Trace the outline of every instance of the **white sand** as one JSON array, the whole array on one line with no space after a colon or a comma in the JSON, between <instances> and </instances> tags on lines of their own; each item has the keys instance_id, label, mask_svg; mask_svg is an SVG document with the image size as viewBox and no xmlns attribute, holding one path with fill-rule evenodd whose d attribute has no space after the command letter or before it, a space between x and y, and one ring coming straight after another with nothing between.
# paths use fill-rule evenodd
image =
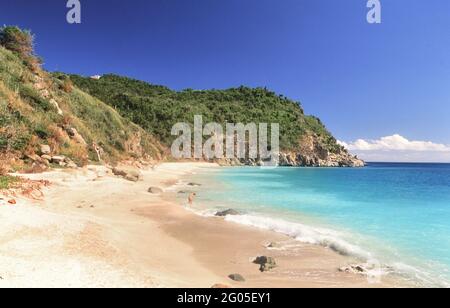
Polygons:
<instances>
[{"instance_id":1,"label":"white sand","mask_svg":"<svg viewBox=\"0 0 450 308\"><path fill-rule=\"evenodd\" d=\"M235 287L378 287L390 284L370 284L364 277L337 272L337 268L353 261L322 247L301 244L300 251L292 254L285 251L267 250L263 243L291 240L279 234L238 225L216 218L206 218L195 215L162 195L154 195L147 192L149 186L157 186L167 191L174 190L174 185L181 176L192 174L196 168L212 166L209 164L186 163L165 163L153 170L143 171L144 180L136 183L113 176L107 167L91 166L84 169L68 171L58 171L28 176L32 179L43 179L51 181L52 185L45 189L45 200L40 202L19 198L16 206L0 202L0 287L210 287L215 284L225 284ZM269 273L260 273L257 266L250 261L256 256L267 254L275 257L280 267ZM244 283L232 282L227 276L233 273L243 274L248 280Z\"/></svg>"},{"instance_id":2,"label":"white sand","mask_svg":"<svg viewBox=\"0 0 450 308\"><path fill-rule=\"evenodd\" d=\"M145 171L145 182L133 183L110 175L107 168L91 166L83 170L63 172L59 171L29 176L33 179L46 179L52 182L51 187L45 191L46 197L44 203L23 199L17 199L17 205L0 204L0 287L152 287L175 286L197 286L216 282L216 277L206 271L190 256L191 248L173 239L161 232L153 222L133 214L131 210L135 207L159 201L160 197L151 195L146 191L150 185L155 185L191 171L198 164L165 164L156 171ZM178 278L192 275L192 281ZM206 280L198 279L199 274Z\"/></svg>"}]
</instances>

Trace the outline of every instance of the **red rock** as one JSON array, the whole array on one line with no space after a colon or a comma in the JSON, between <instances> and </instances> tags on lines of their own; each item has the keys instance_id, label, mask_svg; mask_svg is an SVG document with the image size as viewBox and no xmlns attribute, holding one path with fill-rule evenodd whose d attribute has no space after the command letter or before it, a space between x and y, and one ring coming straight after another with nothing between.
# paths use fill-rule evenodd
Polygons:
<instances>
[{"instance_id":1,"label":"red rock","mask_svg":"<svg viewBox=\"0 0 450 308\"><path fill-rule=\"evenodd\" d=\"M15 205L16 204L16 200L12 199L7 202L10 204Z\"/></svg>"}]
</instances>

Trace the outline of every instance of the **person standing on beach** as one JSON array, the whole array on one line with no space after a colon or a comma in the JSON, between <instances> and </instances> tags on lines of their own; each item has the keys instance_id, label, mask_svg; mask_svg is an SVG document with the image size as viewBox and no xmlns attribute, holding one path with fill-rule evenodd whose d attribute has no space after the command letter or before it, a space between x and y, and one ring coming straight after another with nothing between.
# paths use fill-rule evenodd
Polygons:
<instances>
[{"instance_id":1,"label":"person standing on beach","mask_svg":"<svg viewBox=\"0 0 450 308\"><path fill-rule=\"evenodd\" d=\"M196 193L191 193L188 198L188 202L189 206L193 207L192 206L196 196Z\"/></svg>"}]
</instances>

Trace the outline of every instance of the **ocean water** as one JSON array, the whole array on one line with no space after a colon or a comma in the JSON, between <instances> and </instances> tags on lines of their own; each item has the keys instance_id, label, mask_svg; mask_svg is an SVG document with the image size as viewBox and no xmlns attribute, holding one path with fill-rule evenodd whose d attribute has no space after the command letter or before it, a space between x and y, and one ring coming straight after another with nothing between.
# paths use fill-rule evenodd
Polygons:
<instances>
[{"instance_id":1,"label":"ocean water","mask_svg":"<svg viewBox=\"0 0 450 308\"><path fill-rule=\"evenodd\" d=\"M218 209L235 208L243 213L238 216L228 216L227 220L283 233L299 241L330 247L340 253L354 256L378 266L384 274L394 274L412 281L420 286L450 287L450 164L395 164L373 163L362 169L306 168L283 168L271 169L249 168L221 168L217 170L200 170L194 179L202 184L195 207L200 213L212 213Z\"/></svg>"}]
</instances>

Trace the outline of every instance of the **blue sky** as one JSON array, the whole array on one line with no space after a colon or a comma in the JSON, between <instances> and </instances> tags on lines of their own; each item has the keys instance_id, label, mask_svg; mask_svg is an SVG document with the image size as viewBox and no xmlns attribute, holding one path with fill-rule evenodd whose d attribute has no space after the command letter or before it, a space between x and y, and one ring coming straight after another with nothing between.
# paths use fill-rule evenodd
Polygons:
<instances>
[{"instance_id":1,"label":"blue sky","mask_svg":"<svg viewBox=\"0 0 450 308\"><path fill-rule=\"evenodd\" d=\"M66 0L0 0L0 24L14 24L31 29L37 36L37 53L44 58L46 69L90 75L109 73L116 73L179 89L225 88L239 85L264 86L301 102L307 113L319 116L338 139L346 142L355 152L362 151L363 157L369 150L355 140L362 139L369 144L381 144L385 146L369 148L381 154L396 150L383 143L382 137L400 135L409 141L400 151L415 151L414 142L430 142L445 146L450 144L450 0L382 0L382 25L371 25L366 22L366 0L130 0L82 0L82 25L70 25L66 23ZM450 160L450 152L440 146L439 160ZM376 160L393 160L389 158L375 157ZM418 152L429 152L427 148Z\"/></svg>"}]
</instances>

